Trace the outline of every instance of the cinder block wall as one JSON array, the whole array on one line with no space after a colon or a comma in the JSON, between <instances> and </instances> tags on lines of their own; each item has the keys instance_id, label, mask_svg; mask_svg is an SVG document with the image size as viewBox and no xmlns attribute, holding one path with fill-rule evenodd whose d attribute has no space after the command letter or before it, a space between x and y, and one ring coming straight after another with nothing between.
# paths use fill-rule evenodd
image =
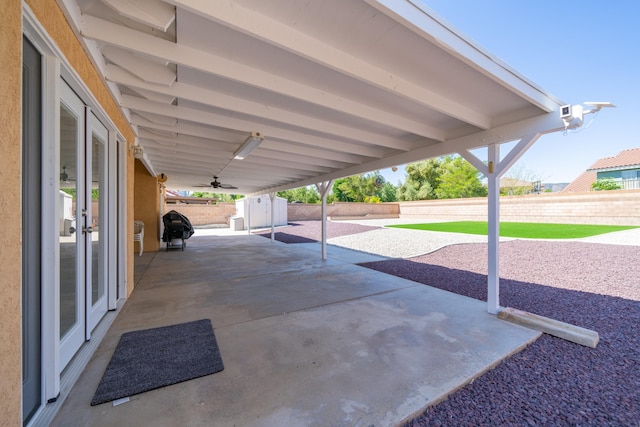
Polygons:
<instances>
[{"instance_id":1,"label":"cinder block wall","mask_svg":"<svg viewBox=\"0 0 640 427\"><path fill-rule=\"evenodd\" d=\"M396 203L352 203L339 202L327 205L327 216L336 219L354 217L378 216L391 217L397 217L400 213L399 205ZM321 220L321 204L303 204L295 203L293 204L288 204L288 221Z\"/></svg>"},{"instance_id":2,"label":"cinder block wall","mask_svg":"<svg viewBox=\"0 0 640 427\"><path fill-rule=\"evenodd\" d=\"M500 203L500 220L506 222L529 222L618 225L640 225L640 190L619 190L611 191L576 193L545 193L534 195L502 197ZM426 217L447 220L487 220L487 198L472 198L468 199L436 200L399 203L401 217Z\"/></svg>"},{"instance_id":3,"label":"cinder block wall","mask_svg":"<svg viewBox=\"0 0 640 427\"><path fill-rule=\"evenodd\" d=\"M507 222L535 222L622 225L640 225L640 190L618 190L614 191L575 193L545 193L536 195L516 196L501 197L500 220ZM341 202L327 205L327 216L334 219L377 217L427 217L444 221L475 220L485 221L487 217L487 198L471 198L467 199L456 199L374 204L364 203L345 203ZM216 224L228 224L230 216L235 215L235 203L220 203L216 205L167 205L166 210L174 209L187 216L193 225ZM288 204L288 221L321 220L321 204Z\"/></svg>"},{"instance_id":4,"label":"cinder block wall","mask_svg":"<svg viewBox=\"0 0 640 427\"><path fill-rule=\"evenodd\" d=\"M187 204L165 204L165 212L172 210L174 210L186 216L193 226L199 225L218 224L229 224L229 217L234 216L236 212L236 207L235 202L223 202L213 205Z\"/></svg>"}]
</instances>

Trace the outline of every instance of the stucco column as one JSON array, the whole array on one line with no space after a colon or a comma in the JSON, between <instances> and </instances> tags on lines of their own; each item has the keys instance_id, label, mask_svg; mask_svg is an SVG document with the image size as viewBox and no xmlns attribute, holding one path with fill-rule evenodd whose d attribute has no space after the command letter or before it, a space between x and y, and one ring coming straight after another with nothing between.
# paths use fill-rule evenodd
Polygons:
<instances>
[{"instance_id":1,"label":"stucco column","mask_svg":"<svg viewBox=\"0 0 640 427\"><path fill-rule=\"evenodd\" d=\"M12 243L3 245L0 261L0 274L2 278L0 289L0 298L2 302L0 313L0 379L0 419L4 425L22 425L21 394L22 387L21 328L21 256L22 252L21 237L21 117L22 25L22 2L18 0L4 0L2 6L2 16L0 20L0 50L2 77L0 81L0 149L0 212L4 218L12 218L12 227L5 227L3 234L4 241Z\"/></svg>"}]
</instances>

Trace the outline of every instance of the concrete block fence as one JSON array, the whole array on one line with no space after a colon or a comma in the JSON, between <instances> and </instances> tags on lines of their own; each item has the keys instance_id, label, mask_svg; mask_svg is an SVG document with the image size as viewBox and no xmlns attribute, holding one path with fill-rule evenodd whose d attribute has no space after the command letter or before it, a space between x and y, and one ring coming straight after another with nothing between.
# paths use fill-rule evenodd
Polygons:
<instances>
[{"instance_id":1,"label":"concrete block fence","mask_svg":"<svg viewBox=\"0 0 640 427\"><path fill-rule=\"evenodd\" d=\"M500 220L504 222L529 222L618 225L640 225L640 190L617 190L611 191L576 193L547 193L519 196L507 196L501 198ZM327 206L327 216L333 220L359 218L408 218L425 217L447 221L470 220L487 220L487 198L472 198L467 199L432 200L424 201L373 204L363 203L335 203ZM167 205L167 210L173 209L187 216L194 225L217 224L228 224L231 216L235 215L235 203L219 203L215 205L201 205L173 204ZM321 220L321 206L317 204L304 204L297 203L288 205L288 221Z\"/></svg>"},{"instance_id":2,"label":"concrete block fence","mask_svg":"<svg viewBox=\"0 0 640 427\"><path fill-rule=\"evenodd\" d=\"M502 197L500 201L500 220L504 222L529 222L552 223L618 225L640 225L640 190L620 190L614 191L575 193L545 193L520 196L512 196ZM443 221L487 220L487 198L482 198L439 200L400 203L400 217L428 217L434 219L442 218Z\"/></svg>"}]
</instances>

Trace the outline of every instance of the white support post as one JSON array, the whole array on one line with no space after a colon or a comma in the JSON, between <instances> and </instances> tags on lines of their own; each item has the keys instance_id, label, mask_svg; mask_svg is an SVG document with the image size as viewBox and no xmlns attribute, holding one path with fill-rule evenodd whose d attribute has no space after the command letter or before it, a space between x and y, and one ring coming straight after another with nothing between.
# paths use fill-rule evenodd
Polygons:
<instances>
[{"instance_id":1,"label":"white support post","mask_svg":"<svg viewBox=\"0 0 640 427\"><path fill-rule=\"evenodd\" d=\"M487 176L488 180L488 272L487 307L488 313L497 314L499 310L499 231L500 225L499 216L500 212L499 175L497 172L497 166L500 159L499 148L499 144L493 144L488 147L488 172Z\"/></svg>"},{"instance_id":2,"label":"white support post","mask_svg":"<svg viewBox=\"0 0 640 427\"><path fill-rule=\"evenodd\" d=\"M322 227L322 237L321 241L322 249L322 259L325 260L327 259L326 248L326 217L327 219L326 210L326 198L327 194L333 183L333 180L329 180L321 183L317 183L316 186L321 196L322 204L322 211L321 215Z\"/></svg>"},{"instance_id":3,"label":"white support post","mask_svg":"<svg viewBox=\"0 0 640 427\"><path fill-rule=\"evenodd\" d=\"M269 194L271 205L271 241L275 243L275 227L274 222L275 208L275 204L276 192L270 192Z\"/></svg>"},{"instance_id":4,"label":"white support post","mask_svg":"<svg viewBox=\"0 0 640 427\"><path fill-rule=\"evenodd\" d=\"M488 180L488 276L487 309L489 313L496 314L500 311L499 296L499 268L500 192L500 178L526 151L540 137L541 132L523 136L504 159L500 162L500 143L488 144L488 164L484 163L473 154L468 151L458 153L478 169Z\"/></svg>"},{"instance_id":5,"label":"white support post","mask_svg":"<svg viewBox=\"0 0 640 427\"><path fill-rule=\"evenodd\" d=\"M252 197L248 197L248 205L246 213L247 221L247 230L249 236L251 233L251 213Z\"/></svg>"}]
</instances>

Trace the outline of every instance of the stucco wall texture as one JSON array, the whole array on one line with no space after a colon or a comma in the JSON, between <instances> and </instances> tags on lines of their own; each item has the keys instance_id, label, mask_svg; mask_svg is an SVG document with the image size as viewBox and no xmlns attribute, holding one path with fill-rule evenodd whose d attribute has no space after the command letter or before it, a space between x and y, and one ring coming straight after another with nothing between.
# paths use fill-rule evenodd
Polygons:
<instances>
[{"instance_id":1,"label":"stucco wall texture","mask_svg":"<svg viewBox=\"0 0 640 427\"><path fill-rule=\"evenodd\" d=\"M145 225L144 248L145 252L156 251L160 248L159 231L159 206L161 193L157 178L150 175L142 163L138 159L135 162L135 180L134 215L135 219L143 221Z\"/></svg>"},{"instance_id":2,"label":"stucco wall texture","mask_svg":"<svg viewBox=\"0 0 640 427\"><path fill-rule=\"evenodd\" d=\"M0 81L0 150L0 195L0 214L5 218L11 218L15 221L20 221L20 215L16 216L16 208L21 203L21 99L22 43L21 9L22 5L20 0L4 0L2 4L2 16L0 20L0 68L2 77ZM0 253L0 298L2 305L0 312L0 391L0 423L8 425L21 425L21 371L21 227L12 226L3 231L3 239L13 244L1 246Z\"/></svg>"},{"instance_id":3,"label":"stucco wall texture","mask_svg":"<svg viewBox=\"0 0 640 427\"><path fill-rule=\"evenodd\" d=\"M114 123L125 140L127 147L135 142L135 136L125 117L121 113L118 105L102 82L101 78L78 41L57 3L53 0L26 0L37 19L57 45L90 92L95 96L102 108ZM134 157L130 153L127 157L127 214L128 234L133 235L133 202L134 192L133 165ZM133 273L134 265L132 256L127 257L127 296L133 289ZM133 239L129 239L127 246L127 254L133 254Z\"/></svg>"},{"instance_id":4,"label":"stucco wall texture","mask_svg":"<svg viewBox=\"0 0 640 427\"><path fill-rule=\"evenodd\" d=\"M0 143L0 195L0 214L13 219L12 227L5 229L3 238L16 244L2 246L0 256L0 275L1 279L0 296L3 304L0 313L0 382L0 425L22 425L21 396L22 392L21 365L21 261L22 252L20 215L16 217L15 208L21 206L21 109L22 35L22 0L3 0L0 21L0 68L2 75L0 82ZM128 144L133 144L134 134L79 43L55 0L25 0L46 32L60 49L71 66L113 121ZM133 228L133 156L129 154L127 167L128 185L127 198L128 222ZM133 257L129 256L127 262L127 284L133 286ZM129 239L128 254L133 254L133 240Z\"/></svg>"}]
</instances>

